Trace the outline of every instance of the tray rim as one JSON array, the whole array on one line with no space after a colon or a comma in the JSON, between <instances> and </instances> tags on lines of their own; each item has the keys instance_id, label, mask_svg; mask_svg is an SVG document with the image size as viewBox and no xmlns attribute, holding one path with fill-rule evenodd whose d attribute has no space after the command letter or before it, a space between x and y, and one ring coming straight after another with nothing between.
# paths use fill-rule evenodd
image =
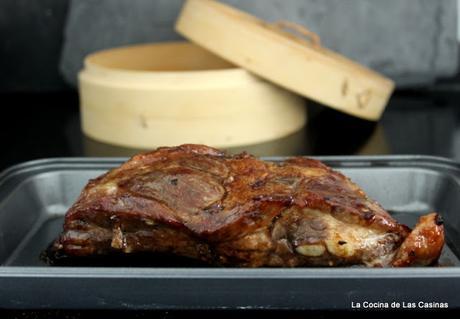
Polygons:
<instances>
[{"instance_id":1,"label":"tray rim","mask_svg":"<svg viewBox=\"0 0 460 319\"><path fill-rule=\"evenodd\" d=\"M450 278L460 279L460 267L427 267L387 268L314 268L310 267L300 268L188 268L184 267L178 268L166 268L158 267L154 268L116 267L60 267L0 266L0 278L12 278L16 277L25 278L89 278L160 279L221 279L225 280L240 279L258 279L262 280L271 279L275 280L280 279L367 279L386 278L399 279Z\"/></svg>"},{"instance_id":2,"label":"tray rim","mask_svg":"<svg viewBox=\"0 0 460 319\"><path fill-rule=\"evenodd\" d=\"M0 265L0 278L12 278L16 277L25 278L107 278L182 279L264 279L349 279L404 278L408 279L427 278L460 278L460 267L433 267L385 268L327 268L315 267L293 268L216 268L158 267L152 268L116 267L58 267L10 266ZM369 163L376 164L386 167L416 167L453 170L460 175L460 162L446 157L423 155L377 155L355 156L314 156L302 155L302 157L311 157L325 162L332 166L334 162L341 163L347 163L344 168L351 168L370 167ZM51 171L62 169L69 169L69 164L78 164L79 168L106 169L108 165L116 165L126 161L129 157L50 157L23 162L11 166L0 172L0 187L10 178L23 174L28 176L39 170ZM270 161L278 161L295 156L267 156L260 159Z\"/></svg>"},{"instance_id":3,"label":"tray rim","mask_svg":"<svg viewBox=\"0 0 460 319\"><path fill-rule=\"evenodd\" d=\"M416 166L441 167L450 169L454 169L460 172L460 161L445 157L439 156L412 154L402 154L400 155L336 155L314 156L306 155L284 156L264 156L258 157L262 160L271 161L278 161L294 157L306 157L315 159L329 163L334 162L346 162L354 165L346 165L346 167L369 167L362 162L370 162L383 164L385 162L394 162L384 166L401 166L401 164L411 164ZM4 180L18 173L26 173L32 170L45 166L53 165L59 167L70 164L86 165L96 165L104 167L109 164L119 164L129 159L131 157L49 157L30 160L14 164L0 171L0 187Z\"/></svg>"}]
</instances>

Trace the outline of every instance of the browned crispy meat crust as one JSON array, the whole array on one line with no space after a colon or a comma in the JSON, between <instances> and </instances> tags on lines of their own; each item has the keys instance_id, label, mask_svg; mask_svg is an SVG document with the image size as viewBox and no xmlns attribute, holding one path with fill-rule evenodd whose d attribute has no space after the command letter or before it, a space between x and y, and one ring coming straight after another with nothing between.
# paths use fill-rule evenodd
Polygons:
<instances>
[{"instance_id":1,"label":"browned crispy meat crust","mask_svg":"<svg viewBox=\"0 0 460 319\"><path fill-rule=\"evenodd\" d=\"M398 250L392 265L398 267L416 265L424 266L432 264L434 260L438 259L444 245L444 235L443 222L439 215L433 213L420 217L420 218L418 223L412 232L406 238Z\"/></svg>"},{"instance_id":2,"label":"browned crispy meat crust","mask_svg":"<svg viewBox=\"0 0 460 319\"><path fill-rule=\"evenodd\" d=\"M300 157L292 158L280 163L265 162L245 153L229 157L220 151L203 145L184 145L176 147L164 147L148 153L137 155L122 165L89 182L74 205L67 211L63 232L53 245L55 250L70 256L85 256L118 252L164 252L195 258L212 264L250 267L271 266L332 266L341 265L396 266L427 265L437 260L444 244L443 227L437 214L424 216L414 231L396 221L376 202L368 198L364 192L346 177L316 160Z\"/></svg>"}]
</instances>

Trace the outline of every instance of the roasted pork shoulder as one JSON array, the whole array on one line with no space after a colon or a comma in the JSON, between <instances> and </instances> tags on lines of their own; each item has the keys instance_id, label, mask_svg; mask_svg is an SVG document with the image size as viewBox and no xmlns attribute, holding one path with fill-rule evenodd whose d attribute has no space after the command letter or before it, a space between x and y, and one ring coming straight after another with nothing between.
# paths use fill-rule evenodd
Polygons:
<instances>
[{"instance_id":1,"label":"roasted pork shoulder","mask_svg":"<svg viewBox=\"0 0 460 319\"><path fill-rule=\"evenodd\" d=\"M280 162L265 162L245 153L229 157L219 150L201 145L184 145L176 147L164 147L148 153L137 155L122 165L89 182L74 205L66 213L63 232L53 245L53 250L68 256L86 256L118 253L155 252L169 253L194 258L215 265L254 267L268 266L273 267L362 265L370 267L430 265L438 259L444 244L444 231L440 215L433 213L423 216L413 230L399 223L376 202L368 198L359 187L342 174L314 159L296 157Z\"/></svg>"}]
</instances>

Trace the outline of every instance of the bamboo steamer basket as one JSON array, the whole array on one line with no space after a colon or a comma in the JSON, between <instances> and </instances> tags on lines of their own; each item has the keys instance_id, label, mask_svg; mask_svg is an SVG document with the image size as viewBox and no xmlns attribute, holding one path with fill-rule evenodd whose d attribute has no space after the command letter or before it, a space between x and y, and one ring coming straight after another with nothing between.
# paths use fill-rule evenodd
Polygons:
<instances>
[{"instance_id":1,"label":"bamboo steamer basket","mask_svg":"<svg viewBox=\"0 0 460 319\"><path fill-rule=\"evenodd\" d=\"M394 87L393 81L337 53L322 47L318 36L304 27L296 24L284 21L271 24L220 2L211 0L186 0L176 24L176 30L188 39L227 60L289 90L342 112L365 119L375 121L380 118Z\"/></svg>"},{"instance_id":2,"label":"bamboo steamer basket","mask_svg":"<svg viewBox=\"0 0 460 319\"><path fill-rule=\"evenodd\" d=\"M185 42L140 45L113 49L90 54L85 60L84 67L79 76L81 115L83 132L89 137L102 142L126 147L146 149L164 145L176 145L184 143L200 143L220 147L228 147L259 143L283 137L300 129L306 123L306 112L304 99L231 64L223 59L194 44Z\"/></svg>"}]
</instances>

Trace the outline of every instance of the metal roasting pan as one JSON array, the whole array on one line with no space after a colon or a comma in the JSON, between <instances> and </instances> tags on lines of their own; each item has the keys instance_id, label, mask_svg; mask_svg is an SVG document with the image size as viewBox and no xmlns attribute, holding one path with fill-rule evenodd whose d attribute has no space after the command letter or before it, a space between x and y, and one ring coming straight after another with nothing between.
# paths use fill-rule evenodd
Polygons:
<instances>
[{"instance_id":1,"label":"metal roasting pan","mask_svg":"<svg viewBox=\"0 0 460 319\"><path fill-rule=\"evenodd\" d=\"M66 209L72 204L88 180L123 162L126 158L63 158L32 161L11 167L0 174L0 309L263 309L350 309L358 303L370 302L393 303L446 303L450 309L460 309L460 164L444 158L421 156L373 156L369 157L317 157L327 164L341 171L362 187L370 197L376 199L402 223L413 226L420 215L434 210L441 213L445 222L447 243L442 254L439 266L397 269L388 268L370 269L357 267L339 268L262 268L256 269L204 267L187 263L180 259L172 259L168 262L155 262L160 256L151 256L153 262L141 266L110 263L94 266L51 266L40 260L39 255L59 234ZM271 157L264 160L280 161L284 158Z\"/></svg>"}]
</instances>

